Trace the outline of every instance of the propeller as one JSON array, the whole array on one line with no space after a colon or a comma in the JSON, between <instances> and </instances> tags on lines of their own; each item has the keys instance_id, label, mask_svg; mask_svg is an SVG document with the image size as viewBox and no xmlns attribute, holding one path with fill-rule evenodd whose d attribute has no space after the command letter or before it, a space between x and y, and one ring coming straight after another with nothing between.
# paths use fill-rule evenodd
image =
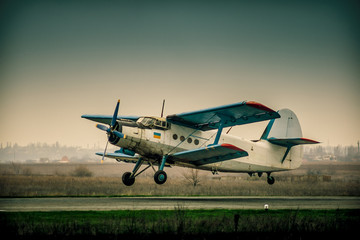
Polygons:
<instances>
[{"instance_id":1,"label":"propeller","mask_svg":"<svg viewBox=\"0 0 360 240\"><path fill-rule=\"evenodd\" d=\"M106 153L109 141L110 140L108 140L105 147L103 155L101 160L101 164L103 164L105 155Z\"/></svg>"},{"instance_id":2,"label":"propeller","mask_svg":"<svg viewBox=\"0 0 360 240\"><path fill-rule=\"evenodd\" d=\"M116 130L115 131L116 126L118 113L119 108L120 100L118 100L111 122L110 127L104 126L106 125L98 124L96 126L97 128L103 131L106 131L108 135L108 136L112 135L113 134L119 138L125 138L126 136L126 135ZM108 142L107 140L106 146L104 150L104 153L102 158L101 163L103 163L109 141L109 137L108 138Z\"/></svg>"}]
</instances>

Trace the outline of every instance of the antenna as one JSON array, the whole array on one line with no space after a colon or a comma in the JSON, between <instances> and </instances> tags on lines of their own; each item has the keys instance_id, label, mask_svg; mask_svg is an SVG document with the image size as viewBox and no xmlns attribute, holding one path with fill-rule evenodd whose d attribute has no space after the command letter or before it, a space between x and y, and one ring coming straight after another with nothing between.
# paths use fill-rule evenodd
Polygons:
<instances>
[{"instance_id":1,"label":"antenna","mask_svg":"<svg viewBox=\"0 0 360 240\"><path fill-rule=\"evenodd\" d=\"M165 99L163 99L162 109L161 113L161 117L163 117L164 107L165 103Z\"/></svg>"}]
</instances>

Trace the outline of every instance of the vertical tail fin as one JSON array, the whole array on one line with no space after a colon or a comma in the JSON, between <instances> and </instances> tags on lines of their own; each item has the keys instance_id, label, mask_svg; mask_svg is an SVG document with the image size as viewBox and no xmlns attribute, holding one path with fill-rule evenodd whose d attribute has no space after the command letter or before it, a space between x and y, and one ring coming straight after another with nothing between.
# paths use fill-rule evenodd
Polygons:
<instances>
[{"instance_id":1,"label":"vertical tail fin","mask_svg":"<svg viewBox=\"0 0 360 240\"><path fill-rule=\"evenodd\" d=\"M269 123L264 132L261 138L262 139L266 139L266 140L274 138L278 139L291 138L302 138L302 132L300 124L295 113L288 109L283 109L278 111L281 117L277 119L272 119Z\"/></svg>"},{"instance_id":2,"label":"vertical tail fin","mask_svg":"<svg viewBox=\"0 0 360 240\"><path fill-rule=\"evenodd\" d=\"M281 146L287 148L281 162L284 162L290 150L293 146L305 144L315 144L320 142L304 138L303 138L300 124L295 113L288 109L283 109L278 111L281 117L277 119L272 119L267 126L261 138L270 142L273 144Z\"/></svg>"}]
</instances>

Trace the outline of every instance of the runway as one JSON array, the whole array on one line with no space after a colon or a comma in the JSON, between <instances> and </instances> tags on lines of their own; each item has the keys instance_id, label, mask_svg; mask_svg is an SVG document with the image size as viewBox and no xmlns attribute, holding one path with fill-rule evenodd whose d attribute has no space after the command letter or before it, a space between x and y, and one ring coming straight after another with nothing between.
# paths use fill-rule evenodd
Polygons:
<instances>
[{"instance_id":1,"label":"runway","mask_svg":"<svg viewBox=\"0 0 360 240\"><path fill-rule=\"evenodd\" d=\"M179 206L189 209L263 209L265 204L268 204L270 209L360 209L360 197L67 197L59 198L0 198L0 211L10 211L14 212L19 211L98 211L121 210L172 210Z\"/></svg>"}]
</instances>

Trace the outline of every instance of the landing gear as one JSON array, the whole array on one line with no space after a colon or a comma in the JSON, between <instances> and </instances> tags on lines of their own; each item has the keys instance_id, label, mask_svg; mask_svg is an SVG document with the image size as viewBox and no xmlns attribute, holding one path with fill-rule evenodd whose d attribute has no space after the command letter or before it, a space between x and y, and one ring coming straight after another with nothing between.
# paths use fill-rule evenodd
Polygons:
<instances>
[{"instance_id":1,"label":"landing gear","mask_svg":"<svg viewBox=\"0 0 360 240\"><path fill-rule=\"evenodd\" d=\"M271 185L275 183L275 178L271 176L270 177L271 172L267 172L267 182L270 186ZM256 175L256 172L248 172L249 176L252 177ZM263 174L263 172L257 172L258 177L261 178Z\"/></svg>"},{"instance_id":2,"label":"landing gear","mask_svg":"<svg viewBox=\"0 0 360 240\"><path fill-rule=\"evenodd\" d=\"M154 178L155 182L158 184L163 184L165 183L167 179L167 175L165 171L163 171L168 156L166 155L164 156L163 157L161 163L160 167L159 165L159 170L155 173Z\"/></svg>"},{"instance_id":3,"label":"landing gear","mask_svg":"<svg viewBox=\"0 0 360 240\"><path fill-rule=\"evenodd\" d=\"M135 177L131 177L132 173L130 172L125 172L122 177L122 182L123 180L124 185L129 186L133 185L135 182Z\"/></svg>"},{"instance_id":4,"label":"landing gear","mask_svg":"<svg viewBox=\"0 0 360 240\"><path fill-rule=\"evenodd\" d=\"M267 178L267 183L270 185L274 184L275 180L275 178L269 175L271 174L269 172Z\"/></svg>"},{"instance_id":5,"label":"landing gear","mask_svg":"<svg viewBox=\"0 0 360 240\"><path fill-rule=\"evenodd\" d=\"M160 170L156 172L154 176L154 179L157 184L163 184L165 183L167 179L167 175L166 172L165 172L161 170Z\"/></svg>"},{"instance_id":6,"label":"landing gear","mask_svg":"<svg viewBox=\"0 0 360 240\"><path fill-rule=\"evenodd\" d=\"M138 173L137 173L144 161L142 158L139 158L132 172L125 172L122 177L122 180L125 186L132 186L135 182L135 178L150 167L152 167L154 171L156 170L155 169L150 161L148 163L150 164L147 167ZM159 170L155 172L154 178L154 181L158 184L163 184L165 183L167 179L167 175L165 171L163 171L166 162L167 156L163 156L161 163L160 162Z\"/></svg>"},{"instance_id":7,"label":"landing gear","mask_svg":"<svg viewBox=\"0 0 360 240\"><path fill-rule=\"evenodd\" d=\"M135 177L140 174L148 168L148 167L141 171L140 173L136 174L143 162L143 159L141 158L139 158L135 165L135 166L132 172L125 172L122 177L122 182L123 180L124 185L128 186L132 186L135 182Z\"/></svg>"}]
</instances>

